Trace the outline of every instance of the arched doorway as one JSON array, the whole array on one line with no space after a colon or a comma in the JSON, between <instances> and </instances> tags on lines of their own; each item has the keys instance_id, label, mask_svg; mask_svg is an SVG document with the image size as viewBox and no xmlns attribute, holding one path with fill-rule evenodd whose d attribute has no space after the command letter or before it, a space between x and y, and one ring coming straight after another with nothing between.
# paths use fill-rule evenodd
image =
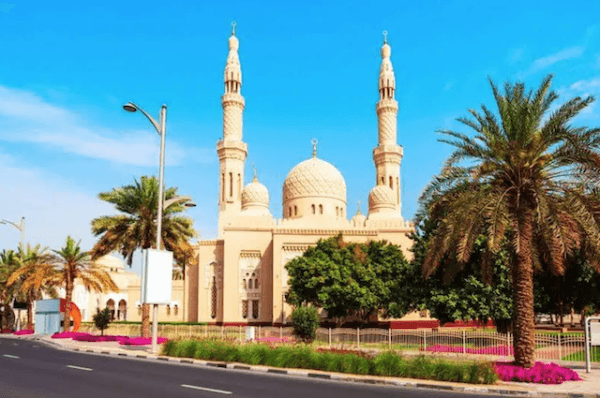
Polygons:
<instances>
[{"instance_id":1,"label":"arched doorway","mask_svg":"<svg viewBox=\"0 0 600 398\"><path fill-rule=\"evenodd\" d=\"M123 299L119 301L118 310L118 320L127 320L127 316L126 318L127 312L127 302Z\"/></svg>"},{"instance_id":2,"label":"arched doorway","mask_svg":"<svg viewBox=\"0 0 600 398\"><path fill-rule=\"evenodd\" d=\"M113 299L109 299L106 303L106 306L109 310L111 315L111 320L113 320L114 322L115 316L115 303Z\"/></svg>"}]
</instances>

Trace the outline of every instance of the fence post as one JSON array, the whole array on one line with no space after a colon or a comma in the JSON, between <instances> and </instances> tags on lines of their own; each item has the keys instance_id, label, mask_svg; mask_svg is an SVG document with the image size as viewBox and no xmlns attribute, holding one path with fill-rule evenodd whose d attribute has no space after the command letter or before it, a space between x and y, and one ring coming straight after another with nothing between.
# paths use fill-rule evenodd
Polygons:
<instances>
[{"instance_id":1,"label":"fence post","mask_svg":"<svg viewBox=\"0 0 600 398\"><path fill-rule=\"evenodd\" d=\"M222 325L221 328L221 339L225 338L224 337L224 325Z\"/></svg>"},{"instance_id":2,"label":"fence post","mask_svg":"<svg viewBox=\"0 0 600 398\"><path fill-rule=\"evenodd\" d=\"M209 324L205 325L205 337L208 338L208 325Z\"/></svg>"},{"instance_id":3,"label":"fence post","mask_svg":"<svg viewBox=\"0 0 600 398\"><path fill-rule=\"evenodd\" d=\"M243 342L242 333L242 327L243 326L239 325L239 333L240 343Z\"/></svg>"},{"instance_id":4,"label":"fence post","mask_svg":"<svg viewBox=\"0 0 600 398\"><path fill-rule=\"evenodd\" d=\"M283 337L283 328L284 327L280 326L280 339L284 338Z\"/></svg>"},{"instance_id":5,"label":"fence post","mask_svg":"<svg viewBox=\"0 0 600 398\"><path fill-rule=\"evenodd\" d=\"M391 326L388 330L389 334L388 332L389 340L388 339L389 343L389 345L388 343L390 349L391 349L392 343L392 331Z\"/></svg>"},{"instance_id":6,"label":"fence post","mask_svg":"<svg viewBox=\"0 0 600 398\"><path fill-rule=\"evenodd\" d=\"M331 328L329 328L328 335L329 348L331 348L332 342L332 335Z\"/></svg>"},{"instance_id":7,"label":"fence post","mask_svg":"<svg viewBox=\"0 0 600 398\"><path fill-rule=\"evenodd\" d=\"M175 338L179 338L178 331L178 326L176 323L175 328Z\"/></svg>"},{"instance_id":8,"label":"fence post","mask_svg":"<svg viewBox=\"0 0 600 398\"><path fill-rule=\"evenodd\" d=\"M562 356L561 341L561 333L559 333L558 336L558 360L561 360Z\"/></svg>"},{"instance_id":9,"label":"fence post","mask_svg":"<svg viewBox=\"0 0 600 398\"><path fill-rule=\"evenodd\" d=\"M357 343L359 349L360 347L360 328L357 328Z\"/></svg>"},{"instance_id":10,"label":"fence post","mask_svg":"<svg viewBox=\"0 0 600 398\"><path fill-rule=\"evenodd\" d=\"M423 329L423 341L424 351L426 351L427 346L427 342L426 329Z\"/></svg>"},{"instance_id":11,"label":"fence post","mask_svg":"<svg viewBox=\"0 0 600 398\"><path fill-rule=\"evenodd\" d=\"M466 332L467 331L463 330L462 335L463 350L463 354L466 354Z\"/></svg>"},{"instance_id":12,"label":"fence post","mask_svg":"<svg viewBox=\"0 0 600 398\"><path fill-rule=\"evenodd\" d=\"M189 338L192 339L192 327L193 327L192 325L188 325L189 333Z\"/></svg>"},{"instance_id":13,"label":"fence post","mask_svg":"<svg viewBox=\"0 0 600 398\"><path fill-rule=\"evenodd\" d=\"M258 329L258 338L259 338L263 337L261 335L261 327L259 324Z\"/></svg>"}]
</instances>

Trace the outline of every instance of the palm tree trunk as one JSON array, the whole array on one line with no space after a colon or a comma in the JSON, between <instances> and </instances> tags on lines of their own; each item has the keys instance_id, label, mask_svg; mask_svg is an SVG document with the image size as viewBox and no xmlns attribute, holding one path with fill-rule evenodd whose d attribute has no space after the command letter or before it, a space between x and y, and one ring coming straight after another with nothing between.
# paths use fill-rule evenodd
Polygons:
<instances>
[{"instance_id":1,"label":"palm tree trunk","mask_svg":"<svg viewBox=\"0 0 600 398\"><path fill-rule=\"evenodd\" d=\"M65 307L64 322L63 331L67 333L70 329L70 310L72 297L73 283L70 275L67 275L66 281L65 298L66 304L65 302Z\"/></svg>"},{"instance_id":2,"label":"palm tree trunk","mask_svg":"<svg viewBox=\"0 0 600 398\"><path fill-rule=\"evenodd\" d=\"M29 291L27 298L27 329L32 331L33 327L33 293Z\"/></svg>"},{"instance_id":3,"label":"palm tree trunk","mask_svg":"<svg viewBox=\"0 0 600 398\"><path fill-rule=\"evenodd\" d=\"M142 318L141 333L142 337L146 338L150 337L150 304L142 304Z\"/></svg>"},{"instance_id":4,"label":"palm tree trunk","mask_svg":"<svg viewBox=\"0 0 600 398\"><path fill-rule=\"evenodd\" d=\"M514 327L514 347L515 365L529 368L533 366L535 362L535 338L533 278L532 253L531 248L533 224L533 213L530 211L525 211L520 214L518 228L519 238L519 249L516 255L516 262L513 266L512 271L514 291L515 320Z\"/></svg>"}]
</instances>

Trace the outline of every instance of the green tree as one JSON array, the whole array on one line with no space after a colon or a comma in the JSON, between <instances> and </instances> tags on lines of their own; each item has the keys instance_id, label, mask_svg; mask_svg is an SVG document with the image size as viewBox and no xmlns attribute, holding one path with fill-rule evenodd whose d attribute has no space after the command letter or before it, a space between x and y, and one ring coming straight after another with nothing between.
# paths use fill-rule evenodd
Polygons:
<instances>
[{"instance_id":1,"label":"green tree","mask_svg":"<svg viewBox=\"0 0 600 398\"><path fill-rule=\"evenodd\" d=\"M157 224L159 187L156 177L142 176L140 180L134 180L133 184L113 189L112 191L99 193L99 198L114 205L121 214L112 216L104 216L92 220L92 233L99 238L92 250L92 258L96 259L113 251L117 251L127 259L127 263L131 266L134 252L139 249L155 248ZM197 261L190 239L197 236L192 219L178 215L184 211L186 201L179 201L167 207L163 212L161 238L165 249L173 252L174 259L181 268L185 278L185 267L195 265ZM149 328L150 308L145 303L142 307L142 336L149 337ZM177 197L177 188L167 188L164 192L165 201Z\"/></svg>"},{"instance_id":2,"label":"green tree","mask_svg":"<svg viewBox=\"0 0 600 398\"><path fill-rule=\"evenodd\" d=\"M591 265L597 268L600 262L600 214L598 197L590 194L600 181L600 130L571 126L571 121L583 109L593 102L593 97L571 99L550 114L550 108L559 95L550 90L551 76L547 76L535 93L526 91L523 83L505 84L503 95L490 80L500 118L483 105L481 113L469 109L473 119L459 117L460 122L476 131L474 137L454 131L442 130L449 138L440 140L455 148L441 172L427 187L420 199L425 206L420 215L429 214L437 223L436 233L429 241L423 265L424 276L431 276L448 253L455 251L457 262L467 263L478 237L486 232L488 251L497 254L506 238L510 242L515 314L514 327L515 364L529 368L535 363L533 270L547 266L555 275L564 273L567 257L582 246L583 238L587 237L582 252ZM482 261L483 275L491 275L492 263L490 256Z\"/></svg>"},{"instance_id":3,"label":"green tree","mask_svg":"<svg viewBox=\"0 0 600 398\"><path fill-rule=\"evenodd\" d=\"M104 330L108 328L108 326L111 321L111 312L110 310L107 306L104 310L100 311L99 307L96 311L96 314L93 315L93 320L96 327L97 328L101 331L101 335L103 336L104 334Z\"/></svg>"},{"instance_id":4,"label":"green tree","mask_svg":"<svg viewBox=\"0 0 600 398\"><path fill-rule=\"evenodd\" d=\"M509 254L506 248L501 249L497 254L493 254L492 267L493 273L491 283L485 283L480 264L484 256L490 255L487 250L486 239L483 235L478 238L468 262L464 264L458 263L451 253L442 259L441 267L448 271L444 273L435 273L425 280L421 272L423 264L427 251L427 244L435 231L435 225L426 217L416 226L416 230L412 237L414 242L411 249L414 255L412 262L412 279L407 285L415 306L422 310L427 309L433 317L439 320L441 324L458 320L467 321L474 320L485 324L491 318L500 332L508 332L513 316L513 293L509 267Z\"/></svg>"},{"instance_id":5,"label":"green tree","mask_svg":"<svg viewBox=\"0 0 600 398\"><path fill-rule=\"evenodd\" d=\"M382 242L371 242L367 244L349 243L344 242L342 235L325 240L319 240L316 247L309 248L302 256L292 260L286 266L289 277L289 286L288 301L294 305L311 304L326 311L328 318L336 320L339 325L349 316L355 316L365 321L381 312L383 315L402 316L408 309L402 293L403 276L410 268L399 247Z\"/></svg>"},{"instance_id":6,"label":"green tree","mask_svg":"<svg viewBox=\"0 0 600 398\"><path fill-rule=\"evenodd\" d=\"M19 286L15 284L11 286L7 285L8 278L19 266L17 254L12 250L3 250L0 254L0 304L3 308L2 314L0 314L1 320L0 330L8 329L9 317L11 309L10 307L10 303L14 297L18 294Z\"/></svg>"}]
</instances>

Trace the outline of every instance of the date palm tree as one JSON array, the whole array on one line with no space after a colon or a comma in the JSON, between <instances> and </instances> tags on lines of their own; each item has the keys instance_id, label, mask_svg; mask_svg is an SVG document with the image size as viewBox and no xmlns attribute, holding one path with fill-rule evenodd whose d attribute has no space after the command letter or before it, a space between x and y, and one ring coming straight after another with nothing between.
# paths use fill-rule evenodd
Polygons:
<instances>
[{"instance_id":1,"label":"date palm tree","mask_svg":"<svg viewBox=\"0 0 600 398\"><path fill-rule=\"evenodd\" d=\"M153 248L156 242L156 225L158 209L158 181L155 177L142 176L140 180L134 180L133 184L113 189L112 191L99 193L99 198L114 205L121 214L112 216L104 216L92 220L92 231L99 239L91 251L93 259L117 251L126 258L130 267L135 250ZM163 210L162 231L162 241L165 249L173 252L174 258L178 265L185 270L186 266L194 265L197 261L190 239L197 236L192 219L178 215L184 211L186 201L178 201ZM149 320L150 306L145 303L142 307L142 336L149 337ZM164 190L164 197L165 201L177 196L177 188L169 188Z\"/></svg>"},{"instance_id":2,"label":"date palm tree","mask_svg":"<svg viewBox=\"0 0 600 398\"><path fill-rule=\"evenodd\" d=\"M75 241L71 236L68 236L64 246L59 250L54 250L54 262L51 269L40 269L39 276L47 284L65 287L66 309L70 308L75 281L79 280L87 290L91 290L102 293L111 291L118 292L119 288L106 271L100 266L92 262L89 252L82 251L80 243ZM70 326L70 316L68 309L65 314L64 331L68 331Z\"/></svg>"},{"instance_id":3,"label":"date palm tree","mask_svg":"<svg viewBox=\"0 0 600 398\"><path fill-rule=\"evenodd\" d=\"M555 274L563 274L566 264L566 258L580 248L590 265L600 270L600 200L593 192L600 182L600 130L571 126L572 119L594 101L593 97L570 99L551 113L551 108L558 95L550 89L552 75L545 78L536 92L526 92L523 83L505 83L503 94L490 79L499 117L482 105L482 113L469 109L472 118L463 117L456 120L476 131L474 137L459 132L441 130L448 138L440 140L454 147L440 174L433 179L420 198L422 206L418 219L427 214L437 223L436 233L429 240L422 273L427 277L436 271L445 255L453 254L461 264L468 261L475 241L480 234L486 234L490 253L498 252L506 238L510 242L512 278L515 310L514 329L515 364L530 368L534 363L534 304L533 283L534 271L546 267ZM483 261L483 275L490 275L491 263Z\"/></svg>"},{"instance_id":4,"label":"date palm tree","mask_svg":"<svg viewBox=\"0 0 600 398\"><path fill-rule=\"evenodd\" d=\"M27 329L33 329L33 301L42 299L44 294L53 298L57 297L55 286L49 283L47 284L37 280L41 270L45 270L52 262L52 255L48 252L47 248L43 248L38 244L34 246L26 245L21 245L16 255L17 267L10 275L7 281L7 286L17 286L19 292L25 295L27 303Z\"/></svg>"}]
</instances>

